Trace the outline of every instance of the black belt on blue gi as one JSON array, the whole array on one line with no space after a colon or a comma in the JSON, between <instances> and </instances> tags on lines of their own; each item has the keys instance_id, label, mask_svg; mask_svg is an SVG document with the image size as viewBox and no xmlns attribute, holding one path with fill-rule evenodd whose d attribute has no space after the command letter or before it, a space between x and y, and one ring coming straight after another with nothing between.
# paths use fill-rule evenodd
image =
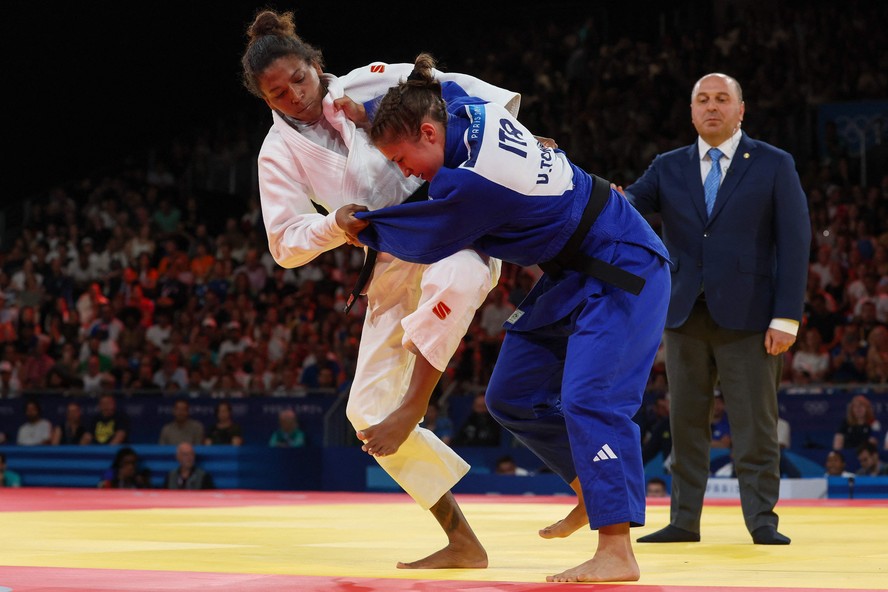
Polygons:
<instances>
[{"instance_id":1,"label":"black belt on blue gi","mask_svg":"<svg viewBox=\"0 0 888 592\"><path fill-rule=\"evenodd\" d=\"M578 271L617 287L635 295L639 295L645 284L645 279L597 258L585 254L580 251L583 242L593 224L603 209L610 195L610 182L592 174L594 185L578 226L558 255L552 259L538 265L545 273L556 276L566 269Z\"/></svg>"},{"instance_id":2,"label":"black belt on blue gi","mask_svg":"<svg viewBox=\"0 0 888 592\"><path fill-rule=\"evenodd\" d=\"M344 308L344 312L348 313L357 299L363 292L374 268L378 252L368 247L366 257L355 283L355 285L349 295ZM406 199L403 203L422 201L428 200L428 182L424 182L413 194Z\"/></svg>"}]
</instances>

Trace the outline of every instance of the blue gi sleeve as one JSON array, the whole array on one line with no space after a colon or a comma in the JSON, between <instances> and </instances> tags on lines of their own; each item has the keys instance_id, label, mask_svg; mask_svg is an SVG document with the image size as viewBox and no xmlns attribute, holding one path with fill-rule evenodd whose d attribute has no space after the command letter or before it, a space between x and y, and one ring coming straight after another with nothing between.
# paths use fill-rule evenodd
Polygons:
<instances>
[{"instance_id":1,"label":"blue gi sleeve","mask_svg":"<svg viewBox=\"0 0 888 592\"><path fill-rule=\"evenodd\" d=\"M441 168L433 181L436 198L423 202L406 203L368 212L358 212L356 217L370 221L370 225L358 235L362 243L376 250L388 253L406 261L425 264L435 262L472 245L475 240L492 232L504 224L504 213L510 210L511 191L470 171Z\"/></svg>"}]
</instances>

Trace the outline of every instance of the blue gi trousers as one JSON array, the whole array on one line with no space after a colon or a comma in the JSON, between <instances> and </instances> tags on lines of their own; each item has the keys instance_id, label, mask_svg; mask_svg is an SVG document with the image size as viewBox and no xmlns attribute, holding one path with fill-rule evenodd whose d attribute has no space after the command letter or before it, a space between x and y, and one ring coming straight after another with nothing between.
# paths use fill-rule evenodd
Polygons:
<instances>
[{"instance_id":1,"label":"blue gi trousers","mask_svg":"<svg viewBox=\"0 0 888 592\"><path fill-rule=\"evenodd\" d=\"M531 331L508 330L485 397L492 416L568 483L579 476L591 529L627 522L636 527L645 523L645 485L639 428L632 418L639 409L652 364L662 337L670 291L670 275L667 262L644 248L620 244L611 263L647 279L645 287L638 297L608 285L599 293L590 295L567 317Z\"/></svg>"}]
</instances>

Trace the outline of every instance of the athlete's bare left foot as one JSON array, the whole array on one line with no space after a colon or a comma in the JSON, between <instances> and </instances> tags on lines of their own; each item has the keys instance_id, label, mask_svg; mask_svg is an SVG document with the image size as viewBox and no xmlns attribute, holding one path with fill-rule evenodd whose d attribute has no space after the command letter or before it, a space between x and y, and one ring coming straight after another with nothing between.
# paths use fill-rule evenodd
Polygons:
<instances>
[{"instance_id":1,"label":"athlete's bare left foot","mask_svg":"<svg viewBox=\"0 0 888 592\"><path fill-rule=\"evenodd\" d=\"M486 568L488 564L488 558L483 546L470 544L460 547L450 544L442 549L422 559L410 563L397 562L397 569L436 569L459 568Z\"/></svg>"},{"instance_id":2,"label":"athlete's bare left foot","mask_svg":"<svg viewBox=\"0 0 888 592\"><path fill-rule=\"evenodd\" d=\"M562 538L569 536L581 528L588 525L589 522L584 504L580 503L570 511L566 517L544 528L539 530L539 536L545 539Z\"/></svg>"},{"instance_id":3,"label":"athlete's bare left foot","mask_svg":"<svg viewBox=\"0 0 888 592\"><path fill-rule=\"evenodd\" d=\"M577 505L570 511L566 517L544 528L539 530L539 536L545 539L562 538L569 536L579 529L589 524L589 521L585 506L583 493L581 487L578 476L569 485L577 496Z\"/></svg>"}]
</instances>

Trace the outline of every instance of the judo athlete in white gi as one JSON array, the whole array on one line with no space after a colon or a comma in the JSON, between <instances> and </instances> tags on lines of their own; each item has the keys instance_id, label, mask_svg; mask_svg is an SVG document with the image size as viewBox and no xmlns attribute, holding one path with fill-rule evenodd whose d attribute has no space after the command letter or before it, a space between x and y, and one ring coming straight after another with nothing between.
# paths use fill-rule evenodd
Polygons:
<instances>
[{"instance_id":1,"label":"judo athlete in white gi","mask_svg":"<svg viewBox=\"0 0 888 592\"><path fill-rule=\"evenodd\" d=\"M444 82L443 89L433 78L431 57L423 54L408 80L390 91L380 103L370 131L375 145L406 174L430 179L429 200L363 213L359 207L343 208L337 214L352 239L407 260L429 263L466 247L525 266L539 263L546 272L506 324L507 333L487 391L487 403L492 415L568 483L579 479L591 528L599 530L598 548L591 560L547 579L551 581L634 581L639 574L628 529L645 521L645 489L639 429L631 419L638 409L664 327L670 286L667 251L646 220L607 182L574 166L562 151L545 148L504 108L464 94L454 83Z\"/></svg>"},{"instance_id":2,"label":"judo athlete in white gi","mask_svg":"<svg viewBox=\"0 0 888 592\"><path fill-rule=\"evenodd\" d=\"M394 432L403 443L395 452L363 447L422 508L431 510L449 538L447 546L423 559L397 565L403 568L487 567L487 556L449 490L469 471L469 465L429 430L418 427L435 385L463 337L475 313L499 278L500 262L467 249L432 265L403 262L380 252L367 293L368 300L356 370L347 405L347 416L361 439L378 430ZM413 66L374 63L339 78L322 72L322 55L296 35L291 13L260 12L248 30L249 42L242 59L245 86L272 108L273 124L262 146L258 161L261 205L271 254L280 266L291 268L306 264L321 253L346 244L346 235L335 222L335 210L344 204L359 203L371 210L403 202L424 184L418 179L407 179L370 144L366 130L357 128L338 106L346 92L359 101L379 96L411 71ZM484 97L517 111L521 96L457 73L449 77ZM318 212L315 203L327 210L327 215Z\"/></svg>"}]
</instances>

